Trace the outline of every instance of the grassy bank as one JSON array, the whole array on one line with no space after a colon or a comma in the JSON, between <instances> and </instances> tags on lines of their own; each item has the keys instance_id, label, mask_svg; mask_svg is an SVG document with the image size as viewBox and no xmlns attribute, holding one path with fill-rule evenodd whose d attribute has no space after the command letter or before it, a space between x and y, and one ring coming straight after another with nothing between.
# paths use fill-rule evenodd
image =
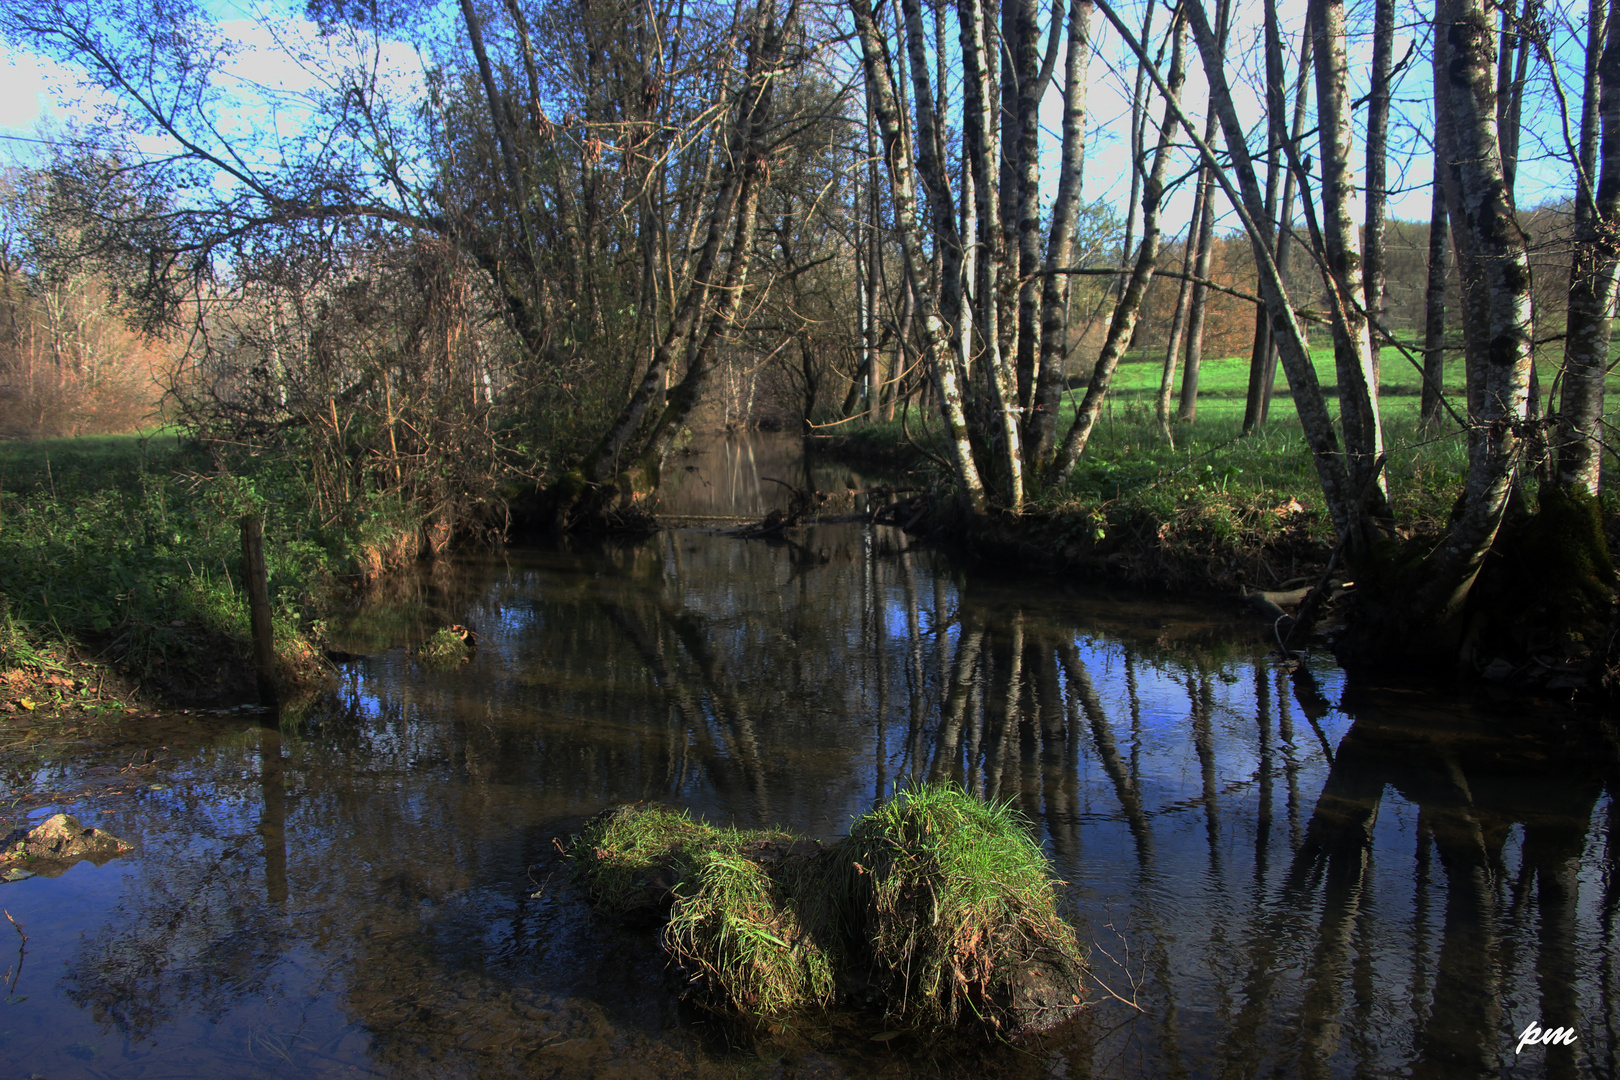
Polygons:
<instances>
[{"instance_id":1,"label":"grassy bank","mask_svg":"<svg viewBox=\"0 0 1620 1080\"><path fill-rule=\"evenodd\" d=\"M1247 358L1208 360L1202 366L1196 419L1171 423L1172 443L1164 442L1155 419L1160 358L1136 355L1121 365L1087 450L1064 488L1042 492L1016 527L991 536L1019 549L1023 563L1050 568L1090 567L1136 582L1183 588L1276 587L1320 566L1330 554L1332 534L1311 457L1281 375L1267 424L1246 437L1240 433L1249 371ZM1384 350L1385 380L1380 400L1387 452L1387 479L1397 523L1408 534L1442 530L1466 474L1466 439L1453 421L1432 429L1418 423L1421 379L1394 350ZM911 412L908 438L897 420L832 428L822 441L827 452L843 458L928 469L930 453L942 459L947 452L937 421ZM1331 348L1312 353L1324 387L1335 385ZM1452 363L1446 387L1454 404L1461 399L1461 364ZM1059 431L1066 431L1084 390L1072 391L1064 405ZM1611 376L1611 391L1620 395L1620 376ZM1554 373L1549 366L1541 373L1544 388Z\"/></svg>"},{"instance_id":2,"label":"grassy bank","mask_svg":"<svg viewBox=\"0 0 1620 1080\"><path fill-rule=\"evenodd\" d=\"M108 692L183 701L242 696L251 692L250 629L241 573L240 517L247 512L262 514L277 646L285 681L296 684L320 665L311 637L321 608L332 600L343 579L418 549L420 530L397 506L372 506L364 517L323 519L313 509L296 468L259 461L221 462L164 430L134 435L0 444L0 678L0 707L37 709L85 702L93 674L102 700Z\"/></svg>"}]
</instances>

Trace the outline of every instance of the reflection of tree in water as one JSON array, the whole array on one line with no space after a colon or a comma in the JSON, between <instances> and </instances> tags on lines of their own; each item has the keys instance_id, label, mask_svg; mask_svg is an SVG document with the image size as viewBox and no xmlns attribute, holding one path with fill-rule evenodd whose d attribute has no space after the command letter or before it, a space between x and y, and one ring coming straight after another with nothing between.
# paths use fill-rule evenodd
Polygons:
<instances>
[{"instance_id":1,"label":"reflection of tree in water","mask_svg":"<svg viewBox=\"0 0 1620 1080\"><path fill-rule=\"evenodd\" d=\"M1598 757L1578 741L1537 745L1491 729L1436 731L1389 722L1373 714L1358 719L1340 741L1311 818L1274 895L1250 915L1238 1014L1224 1041L1224 1060L1231 1075L1254 1075L1269 1059L1302 1076L1342 1071L1347 1057L1369 1068L1399 1047L1413 1077L1498 1076L1506 1031L1532 1017L1583 1027L1583 1053L1606 1043L1579 1006L1576 893L1581 850L1612 756ZM1378 876L1377 817L1389 789L1417 808L1417 857L1409 886L1401 862ZM1509 985L1526 981L1506 942L1513 936L1535 941L1538 1005L1522 1001L1516 1017L1502 1015ZM1409 957L1381 955L1380 922L1410 903L1412 930ZM1445 890L1437 954L1430 939L1434 887L1432 854L1437 857ZM1514 824L1522 825L1519 886L1508 884L1505 845ZM1573 1075L1576 1052L1562 1048L1545 1052L1548 1075ZM1296 676L1297 700L1308 716L1316 706L1316 687L1305 671ZM1532 878L1538 893L1534 917L1523 903ZM1603 974L1604 998L1612 994L1611 975Z\"/></svg>"},{"instance_id":2,"label":"reflection of tree in water","mask_svg":"<svg viewBox=\"0 0 1620 1080\"><path fill-rule=\"evenodd\" d=\"M1164 919L1143 899L1135 904L1133 931L1146 951L1135 974L1153 1031L1148 1071L1172 1075L1183 1071L1177 1017L1188 1003L1188 959L1204 965L1200 1007L1216 1004L1223 1076L1278 1072L1309 1076L1406 1064L1415 1076L1478 1076L1499 1074L1506 1031L1531 1019L1582 1027L1582 1043L1538 1051L1550 1076L1576 1075L1582 1056L1612 1054L1614 874L1603 877L1603 960L1595 972L1577 953L1594 928L1582 920L1581 869L1591 820L1616 759L1612 746L1575 738L1532 738L1479 723L1437 733L1369 709L1334 741L1332 707L1308 667L1287 675L1255 665L1252 697L1259 721L1242 743L1253 764L1236 771L1229 748L1235 719L1215 701L1215 671L1196 660L1161 660L1160 685L1180 681L1187 697L1180 729L1196 779L1193 799L1156 807L1144 796L1139 755L1121 750L1125 732L1140 747L1139 660L1128 646L1091 647L1089 660L1124 663L1128 715L1109 717L1073 631L1005 610L962 609L927 762L914 763L915 774L954 778L989 797L1015 800L1040 824L1060 862L1084 870L1074 806L1088 758L1112 789L1112 814L1127 830L1139 865L1138 896L1189 883L1185 858L1171 883L1159 866L1171 815L1197 807L1208 851L1200 903L1212 911L1202 931ZM1377 874L1377 813L1389 789L1417 811L1418 850L1409 885L1404 862ZM1241 884L1226 865L1234 822L1253 840L1251 881ZM1313 812L1300 822L1302 767L1325 772ZM1411 956L1387 956L1391 931L1410 935ZM1281 835L1273 830L1279 784L1292 827ZM1522 1015L1503 1015L1509 996L1520 999ZM1304 719L1306 744L1296 744L1294 717ZM1185 857L1188 836L1171 840Z\"/></svg>"},{"instance_id":3,"label":"reflection of tree in water","mask_svg":"<svg viewBox=\"0 0 1620 1080\"><path fill-rule=\"evenodd\" d=\"M235 786L216 783L209 805L184 796L166 800L167 816L146 834L144 847L165 852L164 856L141 859L112 922L86 939L69 968L63 987L71 999L133 1040L143 1040L183 1011L217 1020L243 998L269 994L275 971L291 940L275 893L274 862L246 816L266 803L253 778L239 772ZM259 832L274 831L277 823L260 815Z\"/></svg>"},{"instance_id":4,"label":"reflection of tree in water","mask_svg":"<svg viewBox=\"0 0 1620 1080\"><path fill-rule=\"evenodd\" d=\"M724 542L672 532L641 543L475 562L418 583L411 610L479 626L483 641L472 664L444 676L422 673L397 651L353 668L333 702L289 737L285 756L222 749L208 804L177 805L131 884L121 917L87 939L68 978L71 994L136 1035L187 1011L218 1017L242 998L278 994L277 962L291 954L318 956L341 1017L367 1040L353 1055L400 1075L503 1075L635 1060L655 1072L695 1068L652 944L593 924L558 880L541 890L559 821L619 800L671 800L723 821L780 822L827 835L905 778L953 778L988 797L1014 801L1038 827L1071 888L1070 900L1109 946L1108 916L1132 948L1129 970L1105 973L1147 1012L1122 1024L1106 1002L1069 1054L1097 1074L1497 1073L1508 1026L1579 1021L1581 1043L1536 1059L1560 1076L1612 1052L1617 884L1581 876L1612 843L1613 798L1592 839L1588 826L1616 759L1613 747L1502 737L1483 724L1439 725L1370 701L1351 722L1308 669L1279 670L1185 621L1186 635L1116 608L953 581L891 529L809 529L795 546ZM1129 895L1113 913L1094 900L1105 888ZM1101 611L1109 636L1079 633Z\"/></svg>"}]
</instances>

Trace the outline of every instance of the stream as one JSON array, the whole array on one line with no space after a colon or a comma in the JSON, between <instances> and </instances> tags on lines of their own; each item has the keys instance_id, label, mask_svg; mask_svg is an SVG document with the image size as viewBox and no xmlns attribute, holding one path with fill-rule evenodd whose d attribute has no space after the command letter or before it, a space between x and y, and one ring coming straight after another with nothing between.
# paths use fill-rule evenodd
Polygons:
<instances>
[{"instance_id":1,"label":"stream","mask_svg":"<svg viewBox=\"0 0 1620 1080\"><path fill-rule=\"evenodd\" d=\"M1082 583L968 570L892 528L851 523L806 526L785 542L731 539L718 528L786 503L787 485L840 493L876 485L842 466L806 466L793 440L732 437L675 459L664 510L684 524L638 541L585 541L465 555L386 580L331 630L334 645L359 655L317 701L275 721L223 710L166 715L112 744L2 782L3 806L29 790L62 790L62 801L7 818L7 829L64 809L137 845L133 856L0 885L0 905L22 930L0 925L0 1077L72 1078L329 1077L894 1077L1615 1076L1620 989L1615 862L1620 754L1611 721L1558 704L1460 697L1417 686L1351 684L1326 655L1286 664L1268 651L1267 628L1229 602L1180 602ZM898 784L943 777L1023 811L1056 866L1063 908L1089 947L1097 982L1090 1007L1055 1035L1019 1048L886 1032L881 1018L842 1010L741 1029L681 1005L653 932L628 931L591 917L558 850L585 817L616 803L656 800L713 821L837 836ZM450 622L477 630L472 661L450 672L425 669L411 650ZM1520 1044L1529 1024L1573 1031L1574 1042Z\"/></svg>"}]
</instances>

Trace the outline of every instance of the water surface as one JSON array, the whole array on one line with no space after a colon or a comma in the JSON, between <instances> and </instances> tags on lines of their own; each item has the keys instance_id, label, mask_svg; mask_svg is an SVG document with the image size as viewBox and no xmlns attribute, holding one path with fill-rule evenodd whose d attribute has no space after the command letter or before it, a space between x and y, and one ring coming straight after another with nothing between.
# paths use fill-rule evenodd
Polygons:
<instances>
[{"instance_id":1,"label":"water surface","mask_svg":"<svg viewBox=\"0 0 1620 1080\"><path fill-rule=\"evenodd\" d=\"M50 771L8 778L7 803L34 790L61 794L31 817L66 808L140 845L134 857L0 886L0 903L26 930L0 1001L0 1075L52 1077L900 1076L921 1073L1035 1076L1613 1076L1616 1014L1613 788L1620 760L1610 726L1554 705L1463 703L1422 689L1351 686L1325 658L1281 665L1234 608L1109 595L1093 586L969 573L885 526L813 526L788 543L745 542L703 530L465 557L389 581L339 631L343 648L365 654L315 706L268 728L248 718L180 716ZM555 846L585 816L614 803L654 799L720 821L837 835L899 782L946 776L1025 812L1065 881L1063 903L1091 946L1099 982L1094 1007L1056 1037L1020 1051L989 1046L952 1060L928 1039L871 1040L881 1020L841 1012L741 1033L680 1007L653 938L598 923L580 903ZM866 478L807 473L776 443L687 458L698 484L732 491L711 512L791 486L868 487ZM438 674L415 663L410 648L452 621L476 627L481 643L467 666ZM1513 1051L1529 1022L1575 1029L1574 1046Z\"/></svg>"}]
</instances>

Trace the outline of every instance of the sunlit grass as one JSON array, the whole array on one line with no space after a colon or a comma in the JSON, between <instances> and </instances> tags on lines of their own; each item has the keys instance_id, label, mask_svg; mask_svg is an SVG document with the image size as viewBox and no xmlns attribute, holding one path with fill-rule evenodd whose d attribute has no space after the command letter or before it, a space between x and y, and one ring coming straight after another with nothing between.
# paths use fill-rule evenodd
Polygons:
<instances>
[{"instance_id":1,"label":"sunlit grass","mask_svg":"<svg viewBox=\"0 0 1620 1080\"><path fill-rule=\"evenodd\" d=\"M694 821L685 813L651 805L618 808L593 820L569 847L579 874L598 910L610 915L658 916L667 902L669 911L663 939L666 949L684 965L709 1005L765 1016L829 1002L833 997L837 930L820 861L781 853L795 838L779 831L719 828ZM767 848L772 857L769 869L758 860Z\"/></svg>"},{"instance_id":2,"label":"sunlit grass","mask_svg":"<svg viewBox=\"0 0 1620 1080\"><path fill-rule=\"evenodd\" d=\"M1033 511L1088 518L1074 529L1101 541L1110 530L1131 521L1138 531L1155 521L1170 528L1161 537L1170 541L1189 522L1202 533L1250 544L1266 542L1297 507L1322 539L1329 536L1319 478L1281 371L1266 422L1247 434L1242 433L1249 369L1247 356L1205 359L1194 421L1171 420L1168 443L1158 427L1156 404L1163 353L1151 349L1147 355L1133 354L1119 367L1088 446L1065 485L1051 489L1032 484L1025 494ZM1398 351L1384 348L1380 402L1386 458L1385 478L1397 522L1418 531L1441 529L1463 484L1467 468L1465 435L1448 413L1434 426L1419 422L1421 376ZM852 424L838 430L844 454L881 460L908 456L913 463L923 460L893 420L878 424ZM913 410L909 420L910 438L943 460L946 455L938 421ZM1333 417L1338 416L1332 348L1316 348L1311 353ZM1453 408L1462 408L1464 371L1456 358L1446 366L1446 391ZM1065 395L1059 431L1067 431L1086 389L1079 387ZM1558 358L1549 352L1537 362L1544 396L1551 388ZM1610 374L1611 400L1620 402L1620 374Z\"/></svg>"},{"instance_id":3,"label":"sunlit grass","mask_svg":"<svg viewBox=\"0 0 1620 1080\"><path fill-rule=\"evenodd\" d=\"M568 848L580 878L598 910L618 916L669 907L662 943L687 972L693 988L711 1008L766 1016L833 1001L840 969L854 969L884 993L890 1015L904 1025L933 1026L974 1019L994 1027L1021 1022L1021 987L1064 987L1076 1007L1085 960L1072 931L1058 916L1051 867L1025 822L1007 806L986 804L952 784L903 788L877 810L856 820L846 841L802 851L789 833L712 827L658 806L621 807L595 818Z\"/></svg>"},{"instance_id":4,"label":"sunlit grass","mask_svg":"<svg viewBox=\"0 0 1620 1080\"><path fill-rule=\"evenodd\" d=\"M0 668L40 669L45 658L75 655L107 662L138 681L152 678L176 691L188 686L193 674L210 678L224 653L245 661L251 636L241 565L240 517L250 505L263 515L277 647L291 674L308 666L312 653L301 637L302 603L313 577L330 566L331 554L311 531L288 476L261 469L261 475L218 477L211 458L182 443L171 429L143 433L0 443L0 591L9 624L0 653Z\"/></svg>"},{"instance_id":5,"label":"sunlit grass","mask_svg":"<svg viewBox=\"0 0 1620 1080\"><path fill-rule=\"evenodd\" d=\"M905 787L876 810L858 820L835 857L851 870L853 917L861 924L877 976L888 992L894 1012L928 1023L952 1023L970 1015L986 1020L1011 994L1010 979L1020 961L1079 973L1086 964L1070 928L1058 916L1049 860L1033 839L1029 825L1008 805L982 802L951 783Z\"/></svg>"},{"instance_id":6,"label":"sunlit grass","mask_svg":"<svg viewBox=\"0 0 1620 1080\"><path fill-rule=\"evenodd\" d=\"M842 949L831 914L831 885L821 860L789 855L777 860L769 868L749 855L747 835L724 829L697 859L689 876L678 885L663 939L666 949L692 972L691 978L702 978L736 1010L770 1016L802 1007L831 1003L836 990L835 975Z\"/></svg>"}]
</instances>

